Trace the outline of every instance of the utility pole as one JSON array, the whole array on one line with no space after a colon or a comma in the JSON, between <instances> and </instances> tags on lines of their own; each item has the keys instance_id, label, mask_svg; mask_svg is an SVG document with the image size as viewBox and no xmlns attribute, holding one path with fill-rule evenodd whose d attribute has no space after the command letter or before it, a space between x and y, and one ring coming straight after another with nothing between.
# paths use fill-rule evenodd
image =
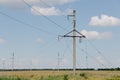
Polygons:
<instances>
[{"instance_id":1,"label":"utility pole","mask_svg":"<svg viewBox=\"0 0 120 80\"><path fill-rule=\"evenodd\" d=\"M75 75L76 65L76 36L75 38L76 34L76 31L75 33L76 27L76 11L74 9L73 14L73 23L74 21L73 28L73 70Z\"/></svg>"},{"instance_id":2,"label":"utility pole","mask_svg":"<svg viewBox=\"0 0 120 80\"><path fill-rule=\"evenodd\" d=\"M81 39L81 38L85 38L85 36L78 31L76 29L76 10L73 10L73 15L68 15L68 19L69 17L73 17L73 30L62 36L59 37L72 37L73 39L73 73L75 76L76 72L76 39L77 37ZM73 35L70 35L70 33L73 33ZM77 36L77 34L78 34L78 35Z\"/></svg>"}]
</instances>

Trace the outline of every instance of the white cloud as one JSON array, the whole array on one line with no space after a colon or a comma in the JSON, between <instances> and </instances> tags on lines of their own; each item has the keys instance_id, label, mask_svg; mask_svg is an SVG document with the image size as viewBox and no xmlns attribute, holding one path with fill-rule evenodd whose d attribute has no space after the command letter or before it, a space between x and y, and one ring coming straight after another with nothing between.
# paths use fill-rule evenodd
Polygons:
<instances>
[{"instance_id":1,"label":"white cloud","mask_svg":"<svg viewBox=\"0 0 120 80\"><path fill-rule=\"evenodd\" d=\"M31 12L36 15L40 15L40 13L46 16L61 15L70 14L72 10L71 9L67 9L64 11L62 11L56 8L55 6L57 5L61 6L61 5L76 1L77 0L0 0L0 8L2 6L10 8L19 10L20 8L20 10L23 9L29 9L27 6L25 3L27 3L31 5L32 7L31 9L30 7Z\"/></svg>"},{"instance_id":2,"label":"white cloud","mask_svg":"<svg viewBox=\"0 0 120 80\"><path fill-rule=\"evenodd\" d=\"M65 4L70 2L74 2L76 0L24 0L29 3L39 4L52 5L60 5Z\"/></svg>"},{"instance_id":3,"label":"white cloud","mask_svg":"<svg viewBox=\"0 0 120 80\"><path fill-rule=\"evenodd\" d=\"M108 32L103 32L102 34L101 32L101 37L104 38L108 39L112 37L112 33Z\"/></svg>"},{"instance_id":4,"label":"white cloud","mask_svg":"<svg viewBox=\"0 0 120 80\"><path fill-rule=\"evenodd\" d=\"M97 16L93 16L90 21L89 25L94 26L120 26L120 19L116 17L106 15L102 14L101 17Z\"/></svg>"},{"instance_id":5,"label":"white cloud","mask_svg":"<svg viewBox=\"0 0 120 80\"><path fill-rule=\"evenodd\" d=\"M66 9L65 11L61 11L64 13L61 14L65 15L69 15L73 14L73 10L68 8L69 9Z\"/></svg>"},{"instance_id":6,"label":"white cloud","mask_svg":"<svg viewBox=\"0 0 120 80\"><path fill-rule=\"evenodd\" d=\"M6 41L2 38L0 38L0 44L6 43L4 42Z\"/></svg>"},{"instance_id":7,"label":"white cloud","mask_svg":"<svg viewBox=\"0 0 120 80\"><path fill-rule=\"evenodd\" d=\"M43 39L39 38L35 41L38 43L42 43L40 44L45 43Z\"/></svg>"},{"instance_id":8,"label":"white cloud","mask_svg":"<svg viewBox=\"0 0 120 80\"><path fill-rule=\"evenodd\" d=\"M82 30L81 33L87 37L89 39L107 39L112 37L112 34L110 32L106 32L100 33L96 31L92 31Z\"/></svg>"},{"instance_id":9,"label":"white cloud","mask_svg":"<svg viewBox=\"0 0 120 80\"><path fill-rule=\"evenodd\" d=\"M74 2L76 0L24 0L26 2L33 5L42 5L43 7L43 3L45 6L46 4L51 5L60 5L65 4L70 2ZM4 0L0 0L0 5L9 6L9 7L12 6L16 6L14 7L19 6L23 6L24 4L23 0Z\"/></svg>"},{"instance_id":10,"label":"white cloud","mask_svg":"<svg viewBox=\"0 0 120 80\"><path fill-rule=\"evenodd\" d=\"M60 15L61 14L60 10L55 8L56 7L47 8L43 8L35 6L33 6L31 10L32 13L36 15L42 15L48 16L49 14L49 16L54 15ZM40 13L41 13L42 14L40 14Z\"/></svg>"},{"instance_id":11,"label":"white cloud","mask_svg":"<svg viewBox=\"0 0 120 80\"><path fill-rule=\"evenodd\" d=\"M46 0L46 2L53 4L65 4L70 2L74 2L76 0Z\"/></svg>"},{"instance_id":12,"label":"white cloud","mask_svg":"<svg viewBox=\"0 0 120 80\"><path fill-rule=\"evenodd\" d=\"M46 8L35 6L34 5L31 9L31 12L35 15L40 15L51 16L55 16L62 15L71 14L72 12L72 10L71 9L67 9L64 11L62 11L54 7Z\"/></svg>"}]
</instances>

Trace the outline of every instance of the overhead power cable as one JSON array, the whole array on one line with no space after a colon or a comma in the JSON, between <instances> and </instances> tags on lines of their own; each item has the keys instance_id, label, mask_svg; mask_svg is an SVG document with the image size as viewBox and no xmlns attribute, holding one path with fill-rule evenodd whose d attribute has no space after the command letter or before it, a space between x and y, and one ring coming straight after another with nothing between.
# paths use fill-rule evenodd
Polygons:
<instances>
[{"instance_id":1,"label":"overhead power cable","mask_svg":"<svg viewBox=\"0 0 120 80\"><path fill-rule=\"evenodd\" d=\"M7 17L12 20L22 24L27 26L28 27L35 29L48 34L50 35L54 35L54 34L42 29L30 24L26 23L25 22L15 18L7 14L0 11L0 14Z\"/></svg>"},{"instance_id":2,"label":"overhead power cable","mask_svg":"<svg viewBox=\"0 0 120 80\"><path fill-rule=\"evenodd\" d=\"M40 1L45 5L48 7L54 7L43 0L38 0ZM66 18L67 17L68 22L69 20L68 15L70 15L69 12L69 10L67 14L66 12L66 15L61 15L64 16ZM70 24L65 27L67 27L66 30L69 30L72 23L73 25L73 23L72 21ZM74 9L72 8L67 8L72 10ZM61 10L62 12L62 9L58 9Z\"/></svg>"},{"instance_id":3,"label":"overhead power cable","mask_svg":"<svg viewBox=\"0 0 120 80\"><path fill-rule=\"evenodd\" d=\"M113 66L113 64L104 56L100 50L98 50L98 48L94 45L93 44L91 41L86 38L91 46L95 49L97 53L103 57L111 66L112 68Z\"/></svg>"},{"instance_id":4,"label":"overhead power cable","mask_svg":"<svg viewBox=\"0 0 120 80\"><path fill-rule=\"evenodd\" d=\"M41 15L46 19L57 26L58 27L65 31L69 31L68 30L64 28L60 25L58 24L54 21L49 18L36 9L31 6L33 5L31 5L27 2L24 0L22 1L29 7L40 14Z\"/></svg>"},{"instance_id":5,"label":"overhead power cable","mask_svg":"<svg viewBox=\"0 0 120 80\"><path fill-rule=\"evenodd\" d=\"M48 7L54 7L43 0L39 0L39 1ZM66 26L67 28L66 29L67 31L70 27L68 26L72 26L70 25L74 23L72 21L70 24ZM64 16L66 18L67 17L68 22L69 21L68 17L69 16L65 16L70 14L68 13L70 12L66 13L66 15L61 15ZM59 9L59 10L63 11L60 9ZM71 10L73 10L72 8ZM69 9L70 9L70 8L69 7Z\"/></svg>"},{"instance_id":6,"label":"overhead power cable","mask_svg":"<svg viewBox=\"0 0 120 80\"><path fill-rule=\"evenodd\" d=\"M53 7L52 6L48 4L44 1L42 0L38 0L47 6L49 7Z\"/></svg>"},{"instance_id":7,"label":"overhead power cable","mask_svg":"<svg viewBox=\"0 0 120 80\"><path fill-rule=\"evenodd\" d=\"M100 64L104 67L107 67L97 59L94 57L88 54L88 52L83 49L79 49L87 55L89 55L89 57L90 57L96 61L96 62Z\"/></svg>"}]
</instances>

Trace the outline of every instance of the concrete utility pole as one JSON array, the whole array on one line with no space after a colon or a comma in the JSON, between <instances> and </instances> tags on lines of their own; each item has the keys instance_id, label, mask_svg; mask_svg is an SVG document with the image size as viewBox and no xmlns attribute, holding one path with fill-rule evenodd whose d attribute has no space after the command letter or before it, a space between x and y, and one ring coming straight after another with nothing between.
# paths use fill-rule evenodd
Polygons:
<instances>
[{"instance_id":1,"label":"concrete utility pole","mask_svg":"<svg viewBox=\"0 0 120 80\"><path fill-rule=\"evenodd\" d=\"M76 36L75 38L76 34L76 31L75 33L76 29L76 11L74 9L73 14L73 23L74 21L73 28L73 70L75 75L76 65Z\"/></svg>"},{"instance_id":2,"label":"concrete utility pole","mask_svg":"<svg viewBox=\"0 0 120 80\"><path fill-rule=\"evenodd\" d=\"M76 10L73 10L73 15L68 15L68 17L73 17L73 30L66 34L60 37L72 37L73 39L73 73L75 76L76 72L76 39L77 37L80 38L85 38L85 36L78 31L76 29ZM73 33L73 35L72 36L68 34ZM77 35L77 34L78 34L79 35Z\"/></svg>"}]
</instances>

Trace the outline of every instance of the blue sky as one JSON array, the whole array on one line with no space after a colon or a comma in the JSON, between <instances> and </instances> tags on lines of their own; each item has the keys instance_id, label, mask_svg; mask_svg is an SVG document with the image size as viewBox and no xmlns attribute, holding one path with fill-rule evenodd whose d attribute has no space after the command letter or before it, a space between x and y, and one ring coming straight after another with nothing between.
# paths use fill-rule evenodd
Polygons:
<instances>
[{"instance_id":1,"label":"blue sky","mask_svg":"<svg viewBox=\"0 0 120 80\"><path fill-rule=\"evenodd\" d=\"M12 60L11 60L13 51L15 54L15 68L57 68L57 63L58 53L60 53L60 68L72 68L72 38L61 38L58 42L58 35L63 35L72 30L72 18L67 19L67 14L72 14L72 10L76 10L77 12L77 30L81 32L83 34L88 38L87 40L83 39L81 44L77 39L77 67L79 68L83 68L90 67L88 68L111 67L120 67L120 58L119 60L120 54L119 55L120 49L120 45L119 43L120 39L119 34L120 28L119 30L120 22L120 1L118 0L59 0L61 1L53 0L0 0L0 68L11 68L11 64ZM99 54L95 48L97 48L100 52ZM88 59L85 59L87 55ZM14 21L16 20L14 19L18 20L20 21ZM111 62L113 66L110 65ZM32 28L29 26L32 25ZM9 15L7 16L4 15ZM20 22L25 22L23 23ZM87 52L86 54L84 53ZM5 63L4 65L2 64Z\"/></svg>"}]
</instances>

